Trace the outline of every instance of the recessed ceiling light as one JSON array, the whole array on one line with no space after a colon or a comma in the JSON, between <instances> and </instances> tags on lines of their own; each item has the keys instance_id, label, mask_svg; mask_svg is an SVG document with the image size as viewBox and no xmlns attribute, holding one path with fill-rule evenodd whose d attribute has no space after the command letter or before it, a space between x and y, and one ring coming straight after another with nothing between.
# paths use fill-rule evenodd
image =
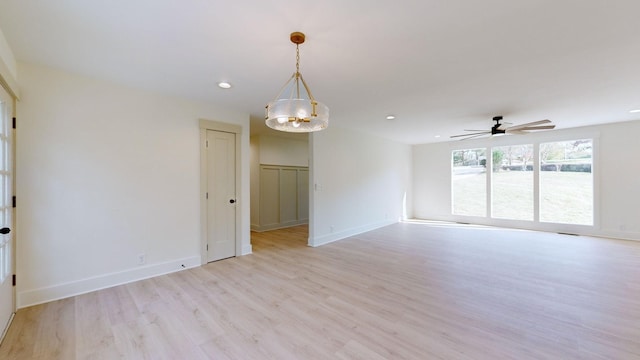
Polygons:
<instances>
[{"instance_id":1,"label":"recessed ceiling light","mask_svg":"<svg viewBox=\"0 0 640 360\"><path fill-rule=\"evenodd\" d=\"M633 110L628 111L631 113L640 113L640 109L635 109Z\"/></svg>"},{"instance_id":2,"label":"recessed ceiling light","mask_svg":"<svg viewBox=\"0 0 640 360\"><path fill-rule=\"evenodd\" d=\"M395 116L393 115L390 115L386 116L387 121L388 120L392 120L395 119Z\"/></svg>"},{"instance_id":3,"label":"recessed ceiling light","mask_svg":"<svg viewBox=\"0 0 640 360\"><path fill-rule=\"evenodd\" d=\"M227 89L231 88L231 84L227 82L219 82L218 85L220 88Z\"/></svg>"},{"instance_id":4,"label":"recessed ceiling light","mask_svg":"<svg viewBox=\"0 0 640 360\"><path fill-rule=\"evenodd\" d=\"M442 136L439 135L435 135L435 138L439 138Z\"/></svg>"}]
</instances>

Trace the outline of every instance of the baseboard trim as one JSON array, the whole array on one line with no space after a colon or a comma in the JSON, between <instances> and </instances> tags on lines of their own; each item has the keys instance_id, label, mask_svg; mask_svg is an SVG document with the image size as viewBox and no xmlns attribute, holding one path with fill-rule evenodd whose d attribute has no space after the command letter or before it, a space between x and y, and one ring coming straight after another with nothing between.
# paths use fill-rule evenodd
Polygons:
<instances>
[{"instance_id":1,"label":"baseboard trim","mask_svg":"<svg viewBox=\"0 0 640 360\"><path fill-rule=\"evenodd\" d=\"M161 263L137 267L133 269L103 275L47 287L19 292L17 295L17 307L18 309L53 301L87 293L128 283L149 278L200 266L201 259L200 255Z\"/></svg>"},{"instance_id":2,"label":"baseboard trim","mask_svg":"<svg viewBox=\"0 0 640 360\"><path fill-rule=\"evenodd\" d=\"M636 241L640 241L640 233L623 231L611 230L607 230L602 231L598 232L593 235L588 234L585 236L594 236L608 238L623 240Z\"/></svg>"},{"instance_id":3,"label":"baseboard trim","mask_svg":"<svg viewBox=\"0 0 640 360\"><path fill-rule=\"evenodd\" d=\"M263 226L255 225L251 225L251 231L260 232L286 228L291 227L307 224L309 223L308 219L304 219L306 220L295 221L283 223L272 224Z\"/></svg>"},{"instance_id":4,"label":"baseboard trim","mask_svg":"<svg viewBox=\"0 0 640 360\"><path fill-rule=\"evenodd\" d=\"M337 241L353 236L366 232L370 231L396 223L398 221L390 220L385 221L352 228L348 229L338 232L320 236L309 240L309 245L313 247L317 247L333 242Z\"/></svg>"}]
</instances>

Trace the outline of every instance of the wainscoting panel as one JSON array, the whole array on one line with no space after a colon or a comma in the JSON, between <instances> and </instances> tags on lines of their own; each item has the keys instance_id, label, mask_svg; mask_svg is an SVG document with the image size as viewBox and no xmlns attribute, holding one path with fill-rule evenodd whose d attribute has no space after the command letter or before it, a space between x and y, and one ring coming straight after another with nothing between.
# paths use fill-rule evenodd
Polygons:
<instances>
[{"instance_id":1,"label":"wainscoting panel","mask_svg":"<svg viewBox=\"0 0 640 360\"><path fill-rule=\"evenodd\" d=\"M263 231L309 223L308 222L309 206L309 174L308 167L279 166L269 165L260 165L260 207L259 222L258 226L253 226L251 230L258 231Z\"/></svg>"}]
</instances>

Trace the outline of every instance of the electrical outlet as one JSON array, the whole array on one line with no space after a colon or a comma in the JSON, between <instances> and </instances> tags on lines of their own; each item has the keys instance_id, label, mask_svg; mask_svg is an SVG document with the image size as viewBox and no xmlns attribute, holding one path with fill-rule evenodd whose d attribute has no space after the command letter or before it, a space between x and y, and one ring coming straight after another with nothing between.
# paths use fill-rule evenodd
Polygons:
<instances>
[{"instance_id":1,"label":"electrical outlet","mask_svg":"<svg viewBox=\"0 0 640 360\"><path fill-rule=\"evenodd\" d=\"M146 262L146 254L144 253L142 253L138 255L138 265L144 265Z\"/></svg>"}]
</instances>

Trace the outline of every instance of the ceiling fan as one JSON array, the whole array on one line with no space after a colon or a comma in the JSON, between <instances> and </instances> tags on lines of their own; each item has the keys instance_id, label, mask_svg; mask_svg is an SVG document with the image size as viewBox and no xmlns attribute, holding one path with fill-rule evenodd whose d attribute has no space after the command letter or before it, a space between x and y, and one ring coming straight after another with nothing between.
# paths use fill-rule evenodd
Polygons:
<instances>
[{"instance_id":1,"label":"ceiling fan","mask_svg":"<svg viewBox=\"0 0 640 360\"><path fill-rule=\"evenodd\" d=\"M525 134L531 131L540 130L545 130L554 129L556 125L543 125L548 124L552 122L546 119L513 126L506 126L507 123L500 123L504 116L496 116L492 119L497 123L492 126L490 130L469 130L465 129L464 131L475 131L473 133L454 135L449 138L461 138L461 140L469 139L486 135L522 134Z\"/></svg>"}]
</instances>

